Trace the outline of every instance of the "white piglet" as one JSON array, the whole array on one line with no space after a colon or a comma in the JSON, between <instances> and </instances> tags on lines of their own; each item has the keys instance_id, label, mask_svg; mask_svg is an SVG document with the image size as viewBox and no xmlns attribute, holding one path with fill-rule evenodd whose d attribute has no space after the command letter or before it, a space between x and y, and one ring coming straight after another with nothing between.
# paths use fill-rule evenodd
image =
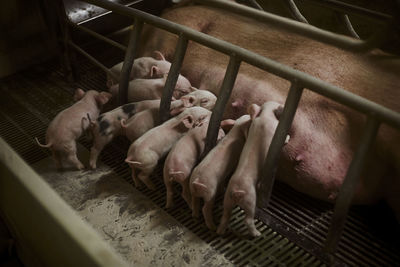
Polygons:
<instances>
[{"instance_id":1,"label":"white piglet","mask_svg":"<svg viewBox=\"0 0 400 267\"><path fill-rule=\"evenodd\" d=\"M251 236L259 236L260 232L255 228L254 219L256 203L256 187L258 179L260 175L275 131L278 124L278 120L275 112L283 107L278 103L270 101L263 104L261 108L258 105L254 104L249 107L249 111L252 121L248 134L246 142L241 153L238 165L230 180L224 196L224 209L220 224L217 231L218 234L223 234L227 226L233 207L239 205L244 211L246 215L244 220Z\"/></svg>"},{"instance_id":2,"label":"white piglet","mask_svg":"<svg viewBox=\"0 0 400 267\"><path fill-rule=\"evenodd\" d=\"M160 125L150 130L132 143L128 151L126 161L130 166L132 170L132 177L136 186L139 186L141 180L150 189L155 189L155 187L149 176L155 168L160 158L164 157L175 143L190 129L200 125L209 117L211 113L209 110L199 107L192 107L185 110L177 116L172 118Z\"/></svg>"},{"instance_id":3,"label":"white piglet","mask_svg":"<svg viewBox=\"0 0 400 267\"><path fill-rule=\"evenodd\" d=\"M131 69L129 80L140 78L147 78L145 79L154 78L161 78L164 74L168 73L171 66L170 62L166 61L162 53L158 51L153 51L154 57L143 57L135 59ZM120 77L123 65L123 62L120 62L109 69L115 76ZM109 75L107 75L107 87L109 88L116 84L119 84L119 80L116 80Z\"/></svg>"},{"instance_id":4,"label":"white piglet","mask_svg":"<svg viewBox=\"0 0 400 267\"><path fill-rule=\"evenodd\" d=\"M192 213L193 217L199 217L199 212L200 198L204 199L204 205L202 210L205 221L208 228L214 230L216 229L212 214L214 202L218 191L223 183L234 170L236 166L245 141L245 136L251 121L249 115L244 115L235 121L233 127L229 132L206 156L196 167L193 171L190 178L190 189L192 196Z\"/></svg>"},{"instance_id":5,"label":"white piglet","mask_svg":"<svg viewBox=\"0 0 400 267\"><path fill-rule=\"evenodd\" d=\"M209 121L205 121L201 126L193 128L175 144L169 153L164 163L163 175L164 183L166 187L166 208L171 208L173 205L173 198L174 192L173 183L176 182L182 186L182 196L191 209L191 195L189 187L189 178L193 168L194 168L204 150L205 142ZM224 130L220 129L218 135L217 140L219 140L225 136Z\"/></svg>"},{"instance_id":6,"label":"white piglet","mask_svg":"<svg viewBox=\"0 0 400 267\"><path fill-rule=\"evenodd\" d=\"M89 127L89 122L88 118L97 119L101 110L102 106L110 100L111 96L108 92L98 92L94 90L90 90L86 92L81 89L76 89L73 100L78 101L70 107L62 111L53 119L48 128L46 134L46 140L47 144L43 145L35 138L38 144L42 147L50 148L57 167L60 169L67 163L71 164L75 167L80 170L84 168L84 166L77 157L76 152L76 141Z\"/></svg>"}]
</instances>

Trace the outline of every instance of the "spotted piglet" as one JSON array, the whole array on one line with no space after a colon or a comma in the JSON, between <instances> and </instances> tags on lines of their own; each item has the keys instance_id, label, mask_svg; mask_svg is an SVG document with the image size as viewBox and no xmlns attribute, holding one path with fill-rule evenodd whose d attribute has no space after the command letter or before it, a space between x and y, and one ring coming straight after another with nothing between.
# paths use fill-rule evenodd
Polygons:
<instances>
[{"instance_id":1,"label":"spotted piglet","mask_svg":"<svg viewBox=\"0 0 400 267\"><path fill-rule=\"evenodd\" d=\"M249 108L249 112L252 119L251 125L249 129L247 139L240 157L238 165L230 180L224 196L224 211L217 233L222 234L225 232L233 207L239 205L244 211L246 215L245 222L251 236L259 236L260 232L256 228L254 224L254 220L256 201L256 185L266 159L267 154L275 131L278 124L278 120L275 113L283 107L278 103L270 101L265 103L261 107L253 103Z\"/></svg>"},{"instance_id":2,"label":"spotted piglet","mask_svg":"<svg viewBox=\"0 0 400 267\"><path fill-rule=\"evenodd\" d=\"M81 89L76 89L73 100L78 101L70 107L62 111L53 119L48 128L46 134L46 140L47 144L43 145L35 138L39 146L43 147L50 148L57 167L58 169L62 168L64 163L70 163L78 169L80 170L84 168L84 166L77 157L76 152L76 141L89 127L87 116L94 119L98 117L101 109L104 104L108 102L111 96L108 92L98 92L94 90L90 90L86 92Z\"/></svg>"},{"instance_id":3,"label":"spotted piglet","mask_svg":"<svg viewBox=\"0 0 400 267\"><path fill-rule=\"evenodd\" d=\"M209 121L205 121L201 126L193 128L174 145L165 160L163 172L164 183L166 187L166 194L167 198L166 203L166 208L171 208L173 205L173 196L174 194L173 183L178 182L182 187L182 196L191 209L191 195L189 187L189 177L193 168L194 168L204 150L205 142ZM219 140L225 136L224 131L220 128L217 139Z\"/></svg>"},{"instance_id":4,"label":"spotted piglet","mask_svg":"<svg viewBox=\"0 0 400 267\"><path fill-rule=\"evenodd\" d=\"M121 126L122 126L124 135L132 142L141 136L146 132L158 124L159 114L159 105L145 110L140 112L136 114L128 120L121 120ZM207 109L212 110L215 104L216 100L216 96L208 91L202 90L196 90L184 96L180 99L171 102L170 108L170 112L172 116L174 116L180 113L187 108L195 106L199 106Z\"/></svg>"},{"instance_id":5,"label":"spotted piglet","mask_svg":"<svg viewBox=\"0 0 400 267\"><path fill-rule=\"evenodd\" d=\"M121 120L122 134L128 138L132 142L133 142L145 133L156 126L159 122L159 104L157 107L153 107L139 112L129 119L127 120L123 119ZM158 99L154 101L159 101Z\"/></svg>"},{"instance_id":6,"label":"spotted piglet","mask_svg":"<svg viewBox=\"0 0 400 267\"><path fill-rule=\"evenodd\" d=\"M190 178L190 189L192 196L192 213L193 217L199 217L199 212L200 198L204 199L204 205L202 210L205 221L208 228L214 230L216 229L213 219L212 212L215 199L217 193L223 183L234 170L239 159L240 153L245 142L245 136L251 121L249 115L244 115L235 121L233 127L229 132L207 155L196 167L193 171Z\"/></svg>"},{"instance_id":7,"label":"spotted piglet","mask_svg":"<svg viewBox=\"0 0 400 267\"><path fill-rule=\"evenodd\" d=\"M152 129L132 143L128 151L126 161L130 166L132 170L132 177L136 186L139 186L141 180L150 189L155 189L155 187L149 176L155 168L159 159L165 156L176 142L191 128L201 125L209 117L211 113L209 110L199 107L192 107L185 110L177 116Z\"/></svg>"},{"instance_id":8,"label":"spotted piglet","mask_svg":"<svg viewBox=\"0 0 400 267\"><path fill-rule=\"evenodd\" d=\"M168 73L171 66L170 62L166 61L162 53L158 51L153 51L154 57L143 57L135 59L131 70L129 80L141 78L149 79L150 78L161 78L164 74ZM122 70L123 62L121 62L108 69L118 77L120 76ZM110 88L115 84L119 84L119 80L116 80L109 75L107 75L107 87Z\"/></svg>"},{"instance_id":9,"label":"spotted piglet","mask_svg":"<svg viewBox=\"0 0 400 267\"><path fill-rule=\"evenodd\" d=\"M95 120L90 122L90 129L94 138L90 153L90 159L89 164L92 169L96 169L97 161L98 157L100 153L107 144L115 137L122 134L121 131L121 120L130 118L135 114L144 110L156 107L158 107L160 102L159 100L148 100L139 102L126 104L110 111L102 114Z\"/></svg>"}]
</instances>

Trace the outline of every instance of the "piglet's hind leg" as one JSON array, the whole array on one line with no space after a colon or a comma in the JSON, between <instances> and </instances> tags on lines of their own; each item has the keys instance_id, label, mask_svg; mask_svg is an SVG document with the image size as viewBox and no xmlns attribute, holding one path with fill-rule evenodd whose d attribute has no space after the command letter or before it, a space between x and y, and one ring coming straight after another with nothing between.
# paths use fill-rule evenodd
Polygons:
<instances>
[{"instance_id":1,"label":"piglet's hind leg","mask_svg":"<svg viewBox=\"0 0 400 267\"><path fill-rule=\"evenodd\" d=\"M196 197L192 195L192 217L197 218L199 218L200 202L200 198Z\"/></svg>"},{"instance_id":2,"label":"piglet's hind leg","mask_svg":"<svg viewBox=\"0 0 400 267\"><path fill-rule=\"evenodd\" d=\"M184 200L185 200L189 208L192 209L191 197L191 193L189 187L189 181L185 181L182 186L182 191L181 195Z\"/></svg>"},{"instance_id":3,"label":"piglet's hind leg","mask_svg":"<svg viewBox=\"0 0 400 267\"><path fill-rule=\"evenodd\" d=\"M156 188L154 184L150 179L150 174L147 173L142 171L142 172L139 173L138 178L151 190L155 190Z\"/></svg>"},{"instance_id":4,"label":"piglet's hind leg","mask_svg":"<svg viewBox=\"0 0 400 267\"><path fill-rule=\"evenodd\" d=\"M138 188L141 184L141 182L139 178L138 180L137 174L135 168L132 168L132 178L134 182L136 188Z\"/></svg>"},{"instance_id":5,"label":"piglet's hind leg","mask_svg":"<svg viewBox=\"0 0 400 267\"><path fill-rule=\"evenodd\" d=\"M245 210L246 214L246 215L245 219L244 219L249 231L249 234L253 237L260 236L261 234L256 228L254 222L254 214L255 216L254 208L253 208L249 210Z\"/></svg>"},{"instance_id":6,"label":"piglet's hind leg","mask_svg":"<svg viewBox=\"0 0 400 267\"><path fill-rule=\"evenodd\" d=\"M165 185L166 187L166 208L172 208L174 204L173 201L174 194L174 190L173 186L172 181L169 180Z\"/></svg>"},{"instance_id":7,"label":"piglet's hind leg","mask_svg":"<svg viewBox=\"0 0 400 267\"><path fill-rule=\"evenodd\" d=\"M222 235L224 234L230 218L231 216L232 211L233 207L233 203L232 200L229 199L229 200L225 198L224 203L224 209L220 224L217 230L217 234Z\"/></svg>"},{"instance_id":8,"label":"piglet's hind leg","mask_svg":"<svg viewBox=\"0 0 400 267\"><path fill-rule=\"evenodd\" d=\"M212 230L216 230L216 227L213 220L213 213L214 199L213 197L210 201L206 201L202 209L206 224L208 228Z\"/></svg>"}]
</instances>

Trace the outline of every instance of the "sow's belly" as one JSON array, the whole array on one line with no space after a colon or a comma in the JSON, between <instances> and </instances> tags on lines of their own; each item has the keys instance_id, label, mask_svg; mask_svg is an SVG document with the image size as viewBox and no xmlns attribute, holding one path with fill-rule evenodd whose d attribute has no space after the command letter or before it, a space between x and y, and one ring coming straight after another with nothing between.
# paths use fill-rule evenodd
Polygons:
<instances>
[{"instance_id":1,"label":"sow's belly","mask_svg":"<svg viewBox=\"0 0 400 267\"><path fill-rule=\"evenodd\" d=\"M198 6L188 6L167 11L162 17L242 47L306 73L395 110L400 111L400 77L400 62L386 60L386 56L377 50L364 55L357 55L297 35L269 25L264 25L246 18L215 9ZM330 201L334 200L342 183L365 123L365 117L353 110L310 91L305 89L290 132L291 140L284 148L279 168L278 177L299 191L320 199ZM290 82L242 62L232 94L225 111L224 118L236 118L247 113L246 109L251 103L261 104L267 101L285 102ZM368 170L364 172L355 197L355 202L366 203L373 201L385 194L383 175L386 171L388 163L400 159L393 151L400 151L400 142L391 142L400 137L398 132L385 125L381 127L378 138L377 147L372 153ZM229 59L226 55L190 41L180 73L189 79L193 86L210 91L218 95ZM161 51L171 61L176 47L177 37L162 30L149 27L145 29L140 56L150 56L155 49Z\"/></svg>"}]
</instances>

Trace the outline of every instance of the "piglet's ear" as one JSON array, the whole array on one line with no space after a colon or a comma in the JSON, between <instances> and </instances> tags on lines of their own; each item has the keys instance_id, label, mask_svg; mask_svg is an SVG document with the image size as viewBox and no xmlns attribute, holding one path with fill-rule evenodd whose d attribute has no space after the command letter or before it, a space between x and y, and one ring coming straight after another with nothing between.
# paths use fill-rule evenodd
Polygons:
<instances>
[{"instance_id":1,"label":"piglet's ear","mask_svg":"<svg viewBox=\"0 0 400 267\"><path fill-rule=\"evenodd\" d=\"M150 78L154 78L156 75L157 77L160 71L158 67L156 66L152 66L150 70Z\"/></svg>"},{"instance_id":2,"label":"piglet's ear","mask_svg":"<svg viewBox=\"0 0 400 267\"><path fill-rule=\"evenodd\" d=\"M251 120L253 120L259 115L261 111L261 107L256 104L253 104L248 107L248 112L251 118Z\"/></svg>"},{"instance_id":3,"label":"piglet's ear","mask_svg":"<svg viewBox=\"0 0 400 267\"><path fill-rule=\"evenodd\" d=\"M111 99L112 95L111 93L105 92L101 92L100 94L95 97L97 102L99 105L103 105L105 104Z\"/></svg>"},{"instance_id":4,"label":"piglet's ear","mask_svg":"<svg viewBox=\"0 0 400 267\"><path fill-rule=\"evenodd\" d=\"M274 111L274 113L275 117L279 120L283 112L283 108L285 108L281 105L279 105Z\"/></svg>"},{"instance_id":5,"label":"piglet's ear","mask_svg":"<svg viewBox=\"0 0 400 267\"><path fill-rule=\"evenodd\" d=\"M235 122L235 120L231 119L227 119L222 121L221 120L220 126L225 132L229 132L233 126Z\"/></svg>"},{"instance_id":6,"label":"piglet's ear","mask_svg":"<svg viewBox=\"0 0 400 267\"><path fill-rule=\"evenodd\" d=\"M194 124L194 121L192 116L190 115L186 115L188 116L185 116L182 120L183 125L187 128L189 128L187 129L193 128Z\"/></svg>"},{"instance_id":7,"label":"piglet's ear","mask_svg":"<svg viewBox=\"0 0 400 267\"><path fill-rule=\"evenodd\" d=\"M153 52L154 58L158 60L165 60L165 58L163 54L159 51L157 51L157 50Z\"/></svg>"},{"instance_id":8,"label":"piglet's ear","mask_svg":"<svg viewBox=\"0 0 400 267\"><path fill-rule=\"evenodd\" d=\"M81 90L83 89L77 88L75 91L74 95L73 99L74 97L74 101L78 101L83 98L84 94L85 96L85 91Z\"/></svg>"}]
</instances>

